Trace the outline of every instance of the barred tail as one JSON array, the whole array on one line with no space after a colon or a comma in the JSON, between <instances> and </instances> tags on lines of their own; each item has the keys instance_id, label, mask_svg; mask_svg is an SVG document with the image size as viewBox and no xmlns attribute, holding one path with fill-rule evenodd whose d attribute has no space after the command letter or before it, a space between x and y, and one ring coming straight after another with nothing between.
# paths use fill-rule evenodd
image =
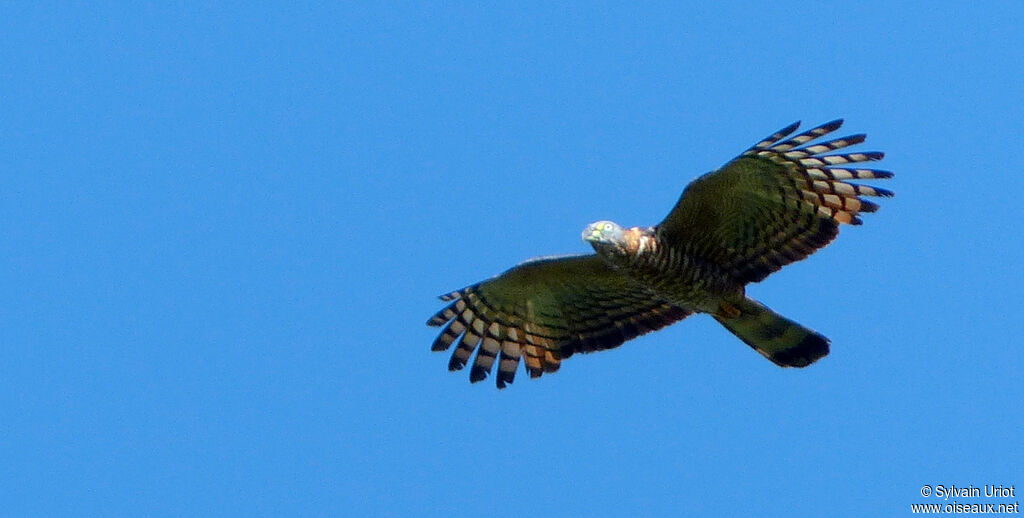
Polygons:
<instances>
[{"instance_id":1,"label":"barred tail","mask_svg":"<svg viewBox=\"0 0 1024 518\"><path fill-rule=\"evenodd\" d=\"M751 298L746 299L714 316L720 323L744 342L777 365L785 367L805 367L829 353L829 340L823 336L792 321L778 314Z\"/></svg>"}]
</instances>

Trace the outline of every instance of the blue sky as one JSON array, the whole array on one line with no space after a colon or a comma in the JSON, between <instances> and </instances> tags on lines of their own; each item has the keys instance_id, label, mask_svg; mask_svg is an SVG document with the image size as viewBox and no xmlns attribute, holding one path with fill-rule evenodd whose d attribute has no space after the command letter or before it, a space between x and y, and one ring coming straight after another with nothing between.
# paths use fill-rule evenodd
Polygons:
<instances>
[{"instance_id":1,"label":"blue sky","mask_svg":"<svg viewBox=\"0 0 1024 518\"><path fill-rule=\"evenodd\" d=\"M925 485L1024 484L1021 287L1021 146L1024 94L1020 3L719 3L715 6L525 2L510 5L336 4L5 4L0 15L0 236L0 424L0 500L9 515L84 516L292 515L355 516L773 515L905 516ZM846 117L845 133L868 132L865 149L885 151L896 196L826 249L748 289L751 296L832 339L832 354L806 370L779 370L703 315L600 354L572 357L557 374L530 381L522 372L507 391L446 372L447 356L428 351L436 332L422 323L441 306L434 296L486 278L532 256L587 251L579 231L596 219L646 226L661 220L688 182L795 119L810 125Z\"/></svg>"}]
</instances>

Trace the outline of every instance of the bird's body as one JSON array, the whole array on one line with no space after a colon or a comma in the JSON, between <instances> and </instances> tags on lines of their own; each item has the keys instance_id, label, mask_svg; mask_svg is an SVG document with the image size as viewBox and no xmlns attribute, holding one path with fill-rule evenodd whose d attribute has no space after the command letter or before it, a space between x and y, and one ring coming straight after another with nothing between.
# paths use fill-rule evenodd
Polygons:
<instances>
[{"instance_id":1,"label":"bird's body","mask_svg":"<svg viewBox=\"0 0 1024 518\"><path fill-rule=\"evenodd\" d=\"M721 168L692 181L665 220L655 227L624 228L608 220L590 224L581 236L593 246L596 254L530 260L494 278L440 297L450 303L427 322L433 326L445 326L432 348L442 351L458 341L448 369L460 370L477 350L470 377L473 382L486 378L496 360L500 363L496 381L499 388L512 381L521 356L532 378L558 369L562 360L576 352L589 352L615 347L632 338L678 321L693 313L708 313L751 347L780 366L806 367L830 351L827 338L776 313L744 295L746 284L759 281L786 264L803 259L835 238L840 223L860 224L859 213L877 211L877 206L859 196L892 196L889 191L846 182L851 179L888 178L891 172L834 166L880 159L881 153L822 154L862 142L864 134L814 144L810 142L840 127L839 119L784 140L799 124L794 124L767 137Z\"/></svg>"},{"instance_id":2,"label":"bird's body","mask_svg":"<svg viewBox=\"0 0 1024 518\"><path fill-rule=\"evenodd\" d=\"M660 298L678 306L698 312L715 313L724 301L742 299L744 292L743 286L733 281L714 264L660 242L653 228L634 227L624 231L622 251L593 242L596 253L618 272L630 279L637 285L646 287ZM610 222L599 222L594 225L615 224Z\"/></svg>"}]
</instances>

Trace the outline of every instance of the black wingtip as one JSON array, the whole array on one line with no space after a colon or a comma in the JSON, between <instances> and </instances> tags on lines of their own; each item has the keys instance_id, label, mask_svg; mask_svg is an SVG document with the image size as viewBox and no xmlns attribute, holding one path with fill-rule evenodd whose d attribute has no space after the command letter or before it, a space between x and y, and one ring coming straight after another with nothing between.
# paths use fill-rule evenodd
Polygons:
<instances>
[{"instance_id":1,"label":"black wingtip","mask_svg":"<svg viewBox=\"0 0 1024 518\"><path fill-rule=\"evenodd\" d=\"M495 379L497 388L502 389L506 387L506 383L510 384L513 383L519 361L516 357L512 370L508 370L509 358L504 351L499 353L499 368L495 376Z\"/></svg>"},{"instance_id":2,"label":"black wingtip","mask_svg":"<svg viewBox=\"0 0 1024 518\"><path fill-rule=\"evenodd\" d=\"M475 365L471 368L470 375L470 383L476 383L485 379L488 374L486 370L479 366Z\"/></svg>"},{"instance_id":3,"label":"black wingtip","mask_svg":"<svg viewBox=\"0 0 1024 518\"><path fill-rule=\"evenodd\" d=\"M507 377L500 371L496 377L496 386L498 389L502 389L506 388L507 384L513 383L513 377Z\"/></svg>"},{"instance_id":4,"label":"black wingtip","mask_svg":"<svg viewBox=\"0 0 1024 518\"><path fill-rule=\"evenodd\" d=\"M879 211L880 206L876 203L866 200L860 200L861 205L860 212L865 213L871 213Z\"/></svg>"},{"instance_id":5,"label":"black wingtip","mask_svg":"<svg viewBox=\"0 0 1024 518\"><path fill-rule=\"evenodd\" d=\"M450 303L430 317L426 322L426 325L430 327L440 327L446 324L454 317L454 313L453 309L456 303Z\"/></svg>"},{"instance_id":6,"label":"black wingtip","mask_svg":"<svg viewBox=\"0 0 1024 518\"><path fill-rule=\"evenodd\" d=\"M797 130L800 126L802 122L801 120L798 120L780 130L775 133L782 136L779 138L783 138L791 134Z\"/></svg>"},{"instance_id":7,"label":"black wingtip","mask_svg":"<svg viewBox=\"0 0 1024 518\"><path fill-rule=\"evenodd\" d=\"M448 369L450 371L456 371L461 370L465 367L466 363L465 361L460 359L455 355L453 354L449 362Z\"/></svg>"},{"instance_id":8,"label":"black wingtip","mask_svg":"<svg viewBox=\"0 0 1024 518\"><path fill-rule=\"evenodd\" d=\"M437 352L447 350L451 345L454 340L449 341L444 339L450 334L451 323L448 323L445 327L439 334L433 343L431 347L431 351Z\"/></svg>"},{"instance_id":9,"label":"black wingtip","mask_svg":"<svg viewBox=\"0 0 1024 518\"><path fill-rule=\"evenodd\" d=\"M851 146L865 142L867 136L864 132L859 134L850 135L837 140L842 140L846 142L846 146Z\"/></svg>"},{"instance_id":10,"label":"black wingtip","mask_svg":"<svg viewBox=\"0 0 1024 518\"><path fill-rule=\"evenodd\" d=\"M828 122L818 127L824 129L825 129L829 132L834 131L843 125L844 119L840 118Z\"/></svg>"}]
</instances>

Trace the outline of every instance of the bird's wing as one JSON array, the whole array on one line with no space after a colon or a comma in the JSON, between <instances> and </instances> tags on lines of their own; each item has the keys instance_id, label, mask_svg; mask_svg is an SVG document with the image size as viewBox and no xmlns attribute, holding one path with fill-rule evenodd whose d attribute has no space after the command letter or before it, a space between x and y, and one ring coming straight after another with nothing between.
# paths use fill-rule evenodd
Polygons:
<instances>
[{"instance_id":1,"label":"bird's wing","mask_svg":"<svg viewBox=\"0 0 1024 518\"><path fill-rule=\"evenodd\" d=\"M458 341L449 363L449 370L462 370L475 350L476 354L470 374L471 382L480 381L488 375L495 360L499 362L496 384L500 389L513 380L521 355L531 377L558 370L561 360L576 352L589 352L612 348L644 333L662 328L687 316L689 312L668 303L635 285L603 262L597 255L584 255L534 259L517 266L496 277L445 295L440 299L451 302L426 323L431 326L445 326L431 348L442 352Z\"/></svg>"},{"instance_id":2,"label":"bird's wing","mask_svg":"<svg viewBox=\"0 0 1024 518\"><path fill-rule=\"evenodd\" d=\"M797 129L800 123L795 123L767 137L724 166L693 181L685 190L676 205L656 230L661 242L698 260L709 261L739 283L756 282L785 265L804 258L826 245L838 234L838 223L861 224L859 213L874 212L879 206L860 196L892 196L891 191L847 182L852 179L882 179L892 177L892 172L837 166L879 160L884 154L877 152L827 153L863 142L866 135L858 134L819 143L811 142L839 128L843 120L836 120L783 140Z\"/></svg>"}]
</instances>

